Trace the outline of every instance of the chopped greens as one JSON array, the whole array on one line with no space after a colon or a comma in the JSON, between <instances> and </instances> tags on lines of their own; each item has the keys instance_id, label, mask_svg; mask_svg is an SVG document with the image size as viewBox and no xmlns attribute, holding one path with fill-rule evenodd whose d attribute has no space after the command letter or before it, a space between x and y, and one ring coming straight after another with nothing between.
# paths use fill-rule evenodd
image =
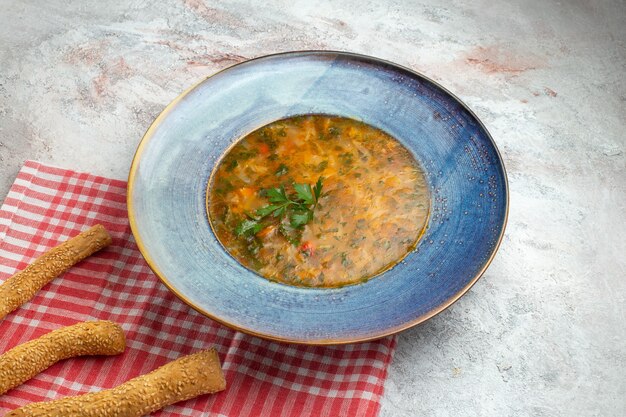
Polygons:
<instances>
[{"instance_id":1,"label":"chopped greens","mask_svg":"<svg viewBox=\"0 0 626 417\"><path fill-rule=\"evenodd\" d=\"M253 235L257 233L263 229L263 225L257 221L248 219L242 221L236 226L235 231L236 235L241 236L249 236Z\"/></svg>"},{"instance_id":2,"label":"chopped greens","mask_svg":"<svg viewBox=\"0 0 626 417\"><path fill-rule=\"evenodd\" d=\"M282 176L288 173L289 170L287 166L283 163L281 163L275 173L276 176Z\"/></svg>"},{"instance_id":3,"label":"chopped greens","mask_svg":"<svg viewBox=\"0 0 626 417\"><path fill-rule=\"evenodd\" d=\"M321 172L325 170L328 166L328 160L324 160L317 165L315 169L317 172Z\"/></svg>"},{"instance_id":4,"label":"chopped greens","mask_svg":"<svg viewBox=\"0 0 626 417\"><path fill-rule=\"evenodd\" d=\"M239 222L235 229L236 236L251 236L261 231L266 226L261 221L265 218L271 215L276 218L282 219L286 217L288 221L289 227L282 224L278 231L293 244L297 244L300 239L301 232L297 231L312 220L314 211L317 206L322 195L323 178L319 177L315 185L305 184L293 184L295 194L289 196L283 186L262 190L261 194L269 200L270 204L257 209L254 214L248 214L248 218Z\"/></svg>"}]
</instances>

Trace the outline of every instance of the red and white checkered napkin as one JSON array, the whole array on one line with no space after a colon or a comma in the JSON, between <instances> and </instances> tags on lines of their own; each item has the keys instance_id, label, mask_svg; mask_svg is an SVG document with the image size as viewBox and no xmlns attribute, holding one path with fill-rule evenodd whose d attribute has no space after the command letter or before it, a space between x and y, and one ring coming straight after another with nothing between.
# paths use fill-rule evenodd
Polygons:
<instances>
[{"instance_id":1,"label":"red and white checkered napkin","mask_svg":"<svg viewBox=\"0 0 626 417\"><path fill-rule=\"evenodd\" d=\"M62 326L88 320L111 320L120 324L127 335L127 351L120 356L74 358L58 363L31 380L0 397L0 415L27 403L110 388L154 369L181 356L214 346L218 349L228 385L226 391L213 395L207 395L168 407L154 416L377 416L387 370L395 345L393 336L373 342L333 347L310 347L269 342L231 330L195 312L167 290L145 263L132 237L127 219L125 182L52 167L28 160L21 170L0 211L0 282L5 280L47 250L96 223L104 224L113 237L113 245L77 265L42 289L33 300L0 321L0 353Z\"/></svg>"}]
</instances>

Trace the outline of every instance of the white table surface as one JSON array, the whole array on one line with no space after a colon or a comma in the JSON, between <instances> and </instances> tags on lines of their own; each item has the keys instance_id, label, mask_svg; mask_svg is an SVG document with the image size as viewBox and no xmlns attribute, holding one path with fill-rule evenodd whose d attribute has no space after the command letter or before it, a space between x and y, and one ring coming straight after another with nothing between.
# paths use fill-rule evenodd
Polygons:
<instances>
[{"instance_id":1,"label":"white table surface","mask_svg":"<svg viewBox=\"0 0 626 417\"><path fill-rule=\"evenodd\" d=\"M169 101L196 81L241 60L280 51L304 49L335 49L374 55L410 67L438 81L465 101L487 125L503 155L509 175L511 202L507 232L499 253L485 275L458 303L428 322L401 334L385 388L381 416L584 416L623 417L626 413L626 208L626 2L617 0L598 1L508 0L359 1L311 2L303 1L213 2L206 0L134 1L26 1L0 0L0 200L4 197L25 158L120 179L126 177L135 148L150 123Z\"/></svg>"}]
</instances>

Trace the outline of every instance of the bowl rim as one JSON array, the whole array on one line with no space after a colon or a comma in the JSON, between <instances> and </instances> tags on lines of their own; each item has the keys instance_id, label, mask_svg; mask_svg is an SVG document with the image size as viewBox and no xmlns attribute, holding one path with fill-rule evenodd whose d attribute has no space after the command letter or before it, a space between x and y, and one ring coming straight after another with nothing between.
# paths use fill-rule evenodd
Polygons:
<instances>
[{"instance_id":1,"label":"bowl rim","mask_svg":"<svg viewBox=\"0 0 626 417\"><path fill-rule=\"evenodd\" d=\"M131 231L141 254L150 268L166 287L183 302L201 314L213 320L234 330L265 339L278 342L308 345L335 345L357 343L370 341L393 335L425 322L448 308L462 297L484 274L492 262L502 242L508 221L510 200L508 178L503 158L492 136L484 124L470 108L458 97L446 88L434 80L412 69L390 61L372 56L352 52L332 50L295 50L259 56L239 62L221 69L201 79L182 92L164 108L149 126L138 145L132 160L127 182L127 210ZM148 142L153 136L156 129L178 103L197 87L214 76L237 66L259 60L275 57L294 55L320 55L329 54L364 60L397 68L412 74L431 83L454 99L459 105L473 117L484 131L495 151L501 166L504 180L503 189L506 197L504 207L504 216L501 229L493 250L481 269L466 285L440 305L404 324L386 329L378 334L364 337L353 337L334 339L303 340L277 336L242 327L229 322L206 311L192 302L172 285L161 271L156 266L139 234L132 201L135 180L141 156Z\"/></svg>"}]
</instances>

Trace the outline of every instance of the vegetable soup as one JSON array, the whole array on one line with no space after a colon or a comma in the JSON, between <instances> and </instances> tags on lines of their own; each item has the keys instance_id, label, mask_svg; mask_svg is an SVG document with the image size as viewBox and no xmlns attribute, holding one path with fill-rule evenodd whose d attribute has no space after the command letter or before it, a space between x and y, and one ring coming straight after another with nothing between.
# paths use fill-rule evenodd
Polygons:
<instances>
[{"instance_id":1,"label":"vegetable soup","mask_svg":"<svg viewBox=\"0 0 626 417\"><path fill-rule=\"evenodd\" d=\"M234 145L225 155L214 173L207 192L207 204L210 221L218 239L230 254L242 264L271 280L291 285L311 287L335 287L362 282L392 267L414 249L426 226L429 208L429 196L424 174L409 151L396 140L382 131L352 119L322 115L306 115L276 121L249 134Z\"/></svg>"}]
</instances>

